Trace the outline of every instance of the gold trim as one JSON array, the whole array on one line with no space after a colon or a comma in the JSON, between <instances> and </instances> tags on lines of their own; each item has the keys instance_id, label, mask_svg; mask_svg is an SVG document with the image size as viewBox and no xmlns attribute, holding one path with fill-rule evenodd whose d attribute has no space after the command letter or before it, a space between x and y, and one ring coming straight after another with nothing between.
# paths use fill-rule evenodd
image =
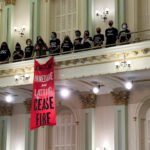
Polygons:
<instances>
[{"instance_id":1,"label":"gold trim","mask_svg":"<svg viewBox=\"0 0 150 150\"><path fill-rule=\"evenodd\" d=\"M16 1L17 0L5 0L5 5L12 5L10 4L15 5Z\"/></svg>"},{"instance_id":2,"label":"gold trim","mask_svg":"<svg viewBox=\"0 0 150 150\"><path fill-rule=\"evenodd\" d=\"M10 104L2 103L1 101L0 106L0 116L11 116L12 114L13 106Z\"/></svg>"},{"instance_id":3,"label":"gold trim","mask_svg":"<svg viewBox=\"0 0 150 150\"><path fill-rule=\"evenodd\" d=\"M86 81L82 80L77 80L80 82L90 86L93 87L93 84L90 83Z\"/></svg>"}]
</instances>

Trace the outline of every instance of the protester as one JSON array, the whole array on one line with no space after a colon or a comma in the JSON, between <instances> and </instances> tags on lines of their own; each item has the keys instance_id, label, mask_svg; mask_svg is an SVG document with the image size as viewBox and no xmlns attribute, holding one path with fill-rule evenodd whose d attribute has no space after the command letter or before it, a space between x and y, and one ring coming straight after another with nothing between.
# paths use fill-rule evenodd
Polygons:
<instances>
[{"instance_id":1,"label":"protester","mask_svg":"<svg viewBox=\"0 0 150 150\"><path fill-rule=\"evenodd\" d=\"M18 60L23 58L24 54L23 50L21 50L21 45L18 43L16 43L15 50L13 54L13 60Z\"/></svg>"},{"instance_id":2,"label":"protester","mask_svg":"<svg viewBox=\"0 0 150 150\"><path fill-rule=\"evenodd\" d=\"M104 39L104 35L102 34L101 33L101 29L102 28L98 27L96 29L97 34L95 35L94 35L93 39L94 47L100 47L103 43Z\"/></svg>"},{"instance_id":3,"label":"protester","mask_svg":"<svg viewBox=\"0 0 150 150\"><path fill-rule=\"evenodd\" d=\"M32 44L32 40L31 39L27 39L26 41L26 45L27 45L25 48L25 58L29 58L33 57L34 53L34 48Z\"/></svg>"},{"instance_id":4,"label":"protester","mask_svg":"<svg viewBox=\"0 0 150 150\"><path fill-rule=\"evenodd\" d=\"M6 42L4 42L1 44L0 51L0 62L7 61L9 61L9 59L11 55L10 51Z\"/></svg>"},{"instance_id":5,"label":"protester","mask_svg":"<svg viewBox=\"0 0 150 150\"><path fill-rule=\"evenodd\" d=\"M42 56L46 55L47 47L46 43L44 41L41 36L38 36L37 39L35 47L36 56Z\"/></svg>"},{"instance_id":6,"label":"protester","mask_svg":"<svg viewBox=\"0 0 150 150\"><path fill-rule=\"evenodd\" d=\"M65 36L63 42L61 46L61 49L62 53L67 53L72 51L73 47L73 45L71 41L69 36Z\"/></svg>"},{"instance_id":7,"label":"protester","mask_svg":"<svg viewBox=\"0 0 150 150\"><path fill-rule=\"evenodd\" d=\"M118 34L118 30L117 29L113 27L113 21L111 21L113 20L109 21L109 28L107 28L105 32L106 40L106 47L117 45L116 44Z\"/></svg>"},{"instance_id":8,"label":"protester","mask_svg":"<svg viewBox=\"0 0 150 150\"><path fill-rule=\"evenodd\" d=\"M52 32L51 35L51 39L49 43L50 45L49 50L50 54L54 55L59 54L60 54L60 41L57 37L57 36L56 32Z\"/></svg>"},{"instance_id":9,"label":"protester","mask_svg":"<svg viewBox=\"0 0 150 150\"><path fill-rule=\"evenodd\" d=\"M118 40L119 38L120 43L128 43L131 37L131 34L129 28L128 30L128 26L127 23L123 23L122 25L122 29L119 33Z\"/></svg>"},{"instance_id":10,"label":"protester","mask_svg":"<svg viewBox=\"0 0 150 150\"><path fill-rule=\"evenodd\" d=\"M81 42L82 42L82 38L79 36L81 36L81 32L78 30L76 30L75 33L76 39L75 37L74 44L74 49L75 51L83 48L83 46Z\"/></svg>"},{"instance_id":11,"label":"protester","mask_svg":"<svg viewBox=\"0 0 150 150\"><path fill-rule=\"evenodd\" d=\"M84 38L82 40L81 44L82 44L84 49L89 48L91 48L92 44L92 37L91 39L90 34L88 30L87 29L84 33Z\"/></svg>"}]
</instances>

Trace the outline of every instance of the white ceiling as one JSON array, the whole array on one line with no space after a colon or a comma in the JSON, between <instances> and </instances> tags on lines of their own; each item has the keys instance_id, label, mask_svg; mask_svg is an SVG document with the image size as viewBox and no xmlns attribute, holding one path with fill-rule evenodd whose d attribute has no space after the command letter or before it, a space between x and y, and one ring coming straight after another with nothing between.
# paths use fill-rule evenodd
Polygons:
<instances>
[{"instance_id":1,"label":"white ceiling","mask_svg":"<svg viewBox=\"0 0 150 150\"><path fill-rule=\"evenodd\" d=\"M106 94L110 93L113 89L120 88L124 88L124 85L125 81L129 80L133 80L134 84L134 90L139 89L145 89L150 88L150 70L147 70L143 71L138 71L122 73L114 74L109 75L92 77L76 79L66 80L60 81L56 81L55 84L56 95L59 94L60 89L66 87L70 89L72 92L76 92L76 94L84 92L92 92L92 88L100 84L101 86L99 95L100 94ZM0 100L3 101L4 101L6 96L8 95L12 95L13 97L13 102L16 103L20 103L27 99L32 97L32 85L25 85L23 86L19 86L3 88L0 88Z\"/></svg>"}]
</instances>

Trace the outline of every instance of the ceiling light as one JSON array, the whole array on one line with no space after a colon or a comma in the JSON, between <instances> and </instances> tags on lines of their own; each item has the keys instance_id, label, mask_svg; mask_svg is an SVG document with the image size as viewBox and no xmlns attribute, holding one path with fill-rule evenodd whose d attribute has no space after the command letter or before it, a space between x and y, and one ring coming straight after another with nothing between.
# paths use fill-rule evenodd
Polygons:
<instances>
[{"instance_id":1,"label":"ceiling light","mask_svg":"<svg viewBox=\"0 0 150 150\"><path fill-rule=\"evenodd\" d=\"M60 91L60 95L64 98L65 98L69 97L70 93L70 91L66 88L65 88Z\"/></svg>"},{"instance_id":2,"label":"ceiling light","mask_svg":"<svg viewBox=\"0 0 150 150\"><path fill-rule=\"evenodd\" d=\"M93 89L93 93L96 94L100 93L99 92L99 88L98 87L94 87Z\"/></svg>"},{"instance_id":3,"label":"ceiling light","mask_svg":"<svg viewBox=\"0 0 150 150\"><path fill-rule=\"evenodd\" d=\"M29 74L25 74L24 76L26 80L30 78L30 75Z\"/></svg>"},{"instance_id":4,"label":"ceiling light","mask_svg":"<svg viewBox=\"0 0 150 150\"><path fill-rule=\"evenodd\" d=\"M127 90L131 90L133 86L133 83L130 81L129 81L125 83L125 87Z\"/></svg>"},{"instance_id":5,"label":"ceiling light","mask_svg":"<svg viewBox=\"0 0 150 150\"><path fill-rule=\"evenodd\" d=\"M11 103L12 101L12 96L8 95L7 97L6 95L6 101L7 103Z\"/></svg>"},{"instance_id":6,"label":"ceiling light","mask_svg":"<svg viewBox=\"0 0 150 150\"><path fill-rule=\"evenodd\" d=\"M19 80L19 76L17 75L14 76L14 77L16 81Z\"/></svg>"}]
</instances>

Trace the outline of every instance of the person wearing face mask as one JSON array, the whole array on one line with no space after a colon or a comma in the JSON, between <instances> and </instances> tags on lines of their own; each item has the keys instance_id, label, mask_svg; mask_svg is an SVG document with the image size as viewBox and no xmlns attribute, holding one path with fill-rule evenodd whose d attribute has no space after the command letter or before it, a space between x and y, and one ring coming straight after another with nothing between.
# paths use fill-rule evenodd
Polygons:
<instances>
[{"instance_id":1,"label":"person wearing face mask","mask_svg":"<svg viewBox=\"0 0 150 150\"><path fill-rule=\"evenodd\" d=\"M82 42L82 38L79 36L81 36L81 32L78 30L76 30L75 33L76 39L75 37L74 44L74 49L75 51L83 48L83 46L81 42Z\"/></svg>"},{"instance_id":2,"label":"person wearing face mask","mask_svg":"<svg viewBox=\"0 0 150 150\"><path fill-rule=\"evenodd\" d=\"M57 36L56 32L52 32L51 35L51 39L49 43L50 44L49 51L51 55L56 55L60 54L60 41L57 37Z\"/></svg>"},{"instance_id":3,"label":"person wearing face mask","mask_svg":"<svg viewBox=\"0 0 150 150\"><path fill-rule=\"evenodd\" d=\"M130 29L129 31L127 23L123 23L122 25L122 29L119 33L118 40L119 38L120 43L128 43L129 39L130 41L131 36Z\"/></svg>"},{"instance_id":4,"label":"person wearing face mask","mask_svg":"<svg viewBox=\"0 0 150 150\"><path fill-rule=\"evenodd\" d=\"M84 33L84 38L82 40L81 44L82 44L84 49L89 48L91 48L92 42L92 37L91 39L90 34L88 30L87 29Z\"/></svg>"},{"instance_id":5,"label":"person wearing face mask","mask_svg":"<svg viewBox=\"0 0 150 150\"><path fill-rule=\"evenodd\" d=\"M109 28L107 28L105 32L106 40L106 47L108 47L116 45L117 38L118 34L118 30L117 29L113 27L113 21L111 21L113 20L109 21Z\"/></svg>"},{"instance_id":6,"label":"person wearing face mask","mask_svg":"<svg viewBox=\"0 0 150 150\"><path fill-rule=\"evenodd\" d=\"M16 43L15 50L13 54L13 60L18 60L23 58L24 54L23 50L21 50L21 45L18 43Z\"/></svg>"},{"instance_id":7,"label":"person wearing face mask","mask_svg":"<svg viewBox=\"0 0 150 150\"><path fill-rule=\"evenodd\" d=\"M61 49L62 53L67 53L71 52L72 48L73 50L73 45L69 37L70 36L65 36L62 44L61 45Z\"/></svg>"},{"instance_id":8,"label":"person wearing face mask","mask_svg":"<svg viewBox=\"0 0 150 150\"><path fill-rule=\"evenodd\" d=\"M96 35L95 34L93 38L94 46L95 47L99 47L103 44L104 38L104 36L105 35L101 34L101 29L102 28L98 27L96 29L97 34Z\"/></svg>"},{"instance_id":9,"label":"person wearing face mask","mask_svg":"<svg viewBox=\"0 0 150 150\"><path fill-rule=\"evenodd\" d=\"M32 40L31 39L27 39L26 41L26 45L27 45L25 48L25 58L29 58L33 57L34 53L34 48L32 44Z\"/></svg>"},{"instance_id":10,"label":"person wearing face mask","mask_svg":"<svg viewBox=\"0 0 150 150\"><path fill-rule=\"evenodd\" d=\"M40 56L38 57L42 56L45 56L46 55L47 47L46 43L44 41L41 36L38 36L37 39L36 43L35 48L34 48L36 52L36 56Z\"/></svg>"},{"instance_id":11,"label":"person wearing face mask","mask_svg":"<svg viewBox=\"0 0 150 150\"><path fill-rule=\"evenodd\" d=\"M10 51L6 42L4 42L1 44L0 51L0 62L9 61L9 59L11 55Z\"/></svg>"}]
</instances>

